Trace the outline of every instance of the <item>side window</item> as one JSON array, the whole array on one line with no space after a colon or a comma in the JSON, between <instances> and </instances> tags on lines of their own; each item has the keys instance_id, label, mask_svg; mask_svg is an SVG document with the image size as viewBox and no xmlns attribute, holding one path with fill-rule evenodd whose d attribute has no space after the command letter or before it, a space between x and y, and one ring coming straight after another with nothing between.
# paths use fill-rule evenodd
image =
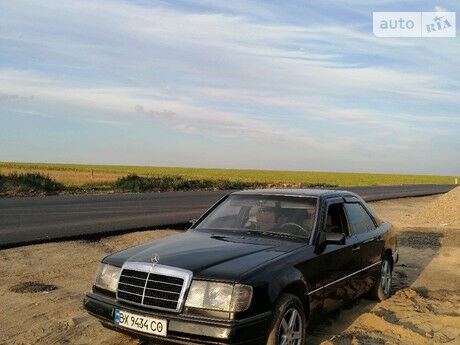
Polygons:
<instances>
[{"instance_id":1,"label":"side window","mask_svg":"<svg viewBox=\"0 0 460 345\"><path fill-rule=\"evenodd\" d=\"M367 232L375 229L374 223L370 217L361 204L357 203L346 203L344 206L347 214L348 220L351 230L353 234L359 234Z\"/></svg>"},{"instance_id":2,"label":"side window","mask_svg":"<svg viewBox=\"0 0 460 345\"><path fill-rule=\"evenodd\" d=\"M343 203L338 203L334 204L328 205L328 209L324 231L330 233L343 233L348 236L349 235L347 227L344 216Z\"/></svg>"}]
</instances>

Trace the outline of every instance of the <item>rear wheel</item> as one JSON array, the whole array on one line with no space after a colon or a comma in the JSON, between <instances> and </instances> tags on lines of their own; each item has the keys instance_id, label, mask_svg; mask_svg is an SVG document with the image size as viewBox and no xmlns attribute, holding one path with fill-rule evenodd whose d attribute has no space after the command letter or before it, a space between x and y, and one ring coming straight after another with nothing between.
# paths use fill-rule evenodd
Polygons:
<instances>
[{"instance_id":1,"label":"rear wheel","mask_svg":"<svg viewBox=\"0 0 460 345\"><path fill-rule=\"evenodd\" d=\"M392 268L391 263L388 257L385 257L382 261L381 265L380 274L379 278L370 292L370 297L378 301L382 301L386 299L390 296L391 292L392 274Z\"/></svg>"},{"instance_id":2,"label":"rear wheel","mask_svg":"<svg viewBox=\"0 0 460 345\"><path fill-rule=\"evenodd\" d=\"M270 326L269 335L267 341L267 345L304 345L305 341L306 325L306 318L302 304L296 296L291 294L283 294L279 299L274 309Z\"/></svg>"}]
</instances>

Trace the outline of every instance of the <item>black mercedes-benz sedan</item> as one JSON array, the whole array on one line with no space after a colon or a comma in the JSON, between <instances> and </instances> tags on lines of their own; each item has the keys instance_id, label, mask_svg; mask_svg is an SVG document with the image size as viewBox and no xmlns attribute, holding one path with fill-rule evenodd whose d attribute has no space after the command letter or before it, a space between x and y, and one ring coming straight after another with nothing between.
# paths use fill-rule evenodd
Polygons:
<instances>
[{"instance_id":1,"label":"black mercedes-benz sedan","mask_svg":"<svg viewBox=\"0 0 460 345\"><path fill-rule=\"evenodd\" d=\"M306 324L315 314L329 311L365 293L378 300L383 300L390 296L393 266L398 260L395 232L390 223L380 220L358 195L345 191L316 190L262 190L240 191L227 195L211 208L183 234L136 246L105 257L98 268L92 290L85 295L84 304L89 313L99 318L104 326L137 336L176 343L303 345L307 336Z\"/></svg>"}]
</instances>

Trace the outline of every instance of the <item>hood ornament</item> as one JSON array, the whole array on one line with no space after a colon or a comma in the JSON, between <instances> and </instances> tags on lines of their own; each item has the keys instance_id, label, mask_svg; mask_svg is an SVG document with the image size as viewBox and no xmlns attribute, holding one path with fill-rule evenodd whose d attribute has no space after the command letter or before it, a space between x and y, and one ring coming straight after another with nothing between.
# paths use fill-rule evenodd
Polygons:
<instances>
[{"instance_id":1,"label":"hood ornament","mask_svg":"<svg viewBox=\"0 0 460 345\"><path fill-rule=\"evenodd\" d=\"M158 253L154 253L151 258L151 262L154 264L158 263L160 259L160 255Z\"/></svg>"}]
</instances>

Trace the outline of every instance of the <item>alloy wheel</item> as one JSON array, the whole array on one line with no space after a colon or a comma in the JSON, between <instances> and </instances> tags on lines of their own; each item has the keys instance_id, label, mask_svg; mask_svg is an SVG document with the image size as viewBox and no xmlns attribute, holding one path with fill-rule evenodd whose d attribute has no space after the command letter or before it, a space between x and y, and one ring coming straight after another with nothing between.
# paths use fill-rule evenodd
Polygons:
<instances>
[{"instance_id":1,"label":"alloy wheel","mask_svg":"<svg viewBox=\"0 0 460 345\"><path fill-rule=\"evenodd\" d=\"M302 331L304 326L300 315L298 309L292 308L286 311L283 316L280 324L278 345L298 345L302 344Z\"/></svg>"},{"instance_id":2,"label":"alloy wheel","mask_svg":"<svg viewBox=\"0 0 460 345\"><path fill-rule=\"evenodd\" d=\"M389 295L390 294L391 284L391 268L390 264L388 260L384 260L384 261L381 268L381 285L385 295Z\"/></svg>"}]
</instances>

